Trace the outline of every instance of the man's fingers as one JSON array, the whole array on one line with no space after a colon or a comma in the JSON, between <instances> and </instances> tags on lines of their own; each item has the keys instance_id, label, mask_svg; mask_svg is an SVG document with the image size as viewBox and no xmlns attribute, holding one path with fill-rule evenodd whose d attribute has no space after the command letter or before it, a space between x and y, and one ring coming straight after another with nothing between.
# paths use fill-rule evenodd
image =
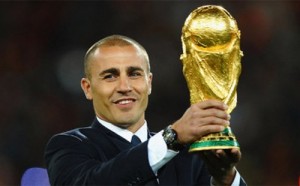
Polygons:
<instances>
[{"instance_id":1,"label":"man's fingers","mask_svg":"<svg viewBox=\"0 0 300 186\"><path fill-rule=\"evenodd\" d=\"M220 171L221 168L223 168L227 167L222 160L222 159L217 157L215 152L214 151L216 150L207 150L203 152L203 156L202 157L203 159L211 169L211 171Z\"/></svg>"},{"instance_id":2,"label":"man's fingers","mask_svg":"<svg viewBox=\"0 0 300 186\"><path fill-rule=\"evenodd\" d=\"M241 153L239 149L237 148L231 148L233 149L217 150L215 152L216 156L224 161L224 163L229 164L234 164L238 162L241 158Z\"/></svg>"},{"instance_id":3,"label":"man's fingers","mask_svg":"<svg viewBox=\"0 0 300 186\"><path fill-rule=\"evenodd\" d=\"M240 149L236 148L232 148L234 149L231 149L232 161L235 163L239 162L241 158L242 155Z\"/></svg>"},{"instance_id":4,"label":"man's fingers","mask_svg":"<svg viewBox=\"0 0 300 186\"><path fill-rule=\"evenodd\" d=\"M213 151L209 150L204 150L206 151L201 151L200 154L201 154L201 158L208 164L210 168L214 168L218 166L220 162L219 163L218 159L214 158L215 154L211 152Z\"/></svg>"},{"instance_id":5,"label":"man's fingers","mask_svg":"<svg viewBox=\"0 0 300 186\"><path fill-rule=\"evenodd\" d=\"M208 100L204 101L194 104L201 109L217 108L223 110L227 110L228 108L228 106L222 102L217 100Z\"/></svg>"},{"instance_id":6,"label":"man's fingers","mask_svg":"<svg viewBox=\"0 0 300 186\"><path fill-rule=\"evenodd\" d=\"M216 150L215 153L218 158L224 158L226 155L225 151L220 149L218 150Z\"/></svg>"},{"instance_id":7,"label":"man's fingers","mask_svg":"<svg viewBox=\"0 0 300 186\"><path fill-rule=\"evenodd\" d=\"M199 138L201 138L203 136L213 133L215 133L223 131L225 128L225 126L223 125L217 124L215 125L203 125L198 127L199 132L198 130L197 133L199 136L200 134Z\"/></svg>"},{"instance_id":8,"label":"man's fingers","mask_svg":"<svg viewBox=\"0 0 300 186\"><path fill-rule=\"evenodd\" d=\"M219 118L225 119L226 120L230 120L231 116L229 114L222 110L214 108L209 108L211 109L203 110L201 111L203 112L196 112L198 117L206 117L213 116Z\"/></svg>"},{"instance_id":9,"label":"man's fingers","mask_svg":"<svg viewBox=\"0 0 300 186\"><path fill-rule=\"evenodd\" d=\"M209 160L210 163L214 164L215 167L217 165L227 167L231 166L239 161L241 157L241 153L239 149L235 148L232 149L223 149L225 150L220 149L216 150L212 150L204 151L203 154L204 155L206 160Z\"/></svg>"}]
</instances>

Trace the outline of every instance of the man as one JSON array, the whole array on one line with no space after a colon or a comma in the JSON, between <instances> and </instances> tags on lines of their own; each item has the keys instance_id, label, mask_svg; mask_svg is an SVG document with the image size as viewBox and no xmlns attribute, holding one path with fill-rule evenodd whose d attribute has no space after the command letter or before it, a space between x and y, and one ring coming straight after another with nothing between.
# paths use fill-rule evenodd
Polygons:
<instances>
[{"instance_id":1,"label":"man","mask_svg":"<svg viewBox=\"0 0 300 186\"><path fill-rule=\"evenodd\" d=\"M45 152L45 157L51 184L56 185L180 185L244 185L243 181L236 170L234 165L241 159L241 152L237 149L227 150L206 151L199 153L189 153L187 145L210 133L222 131L229 122L230 117L226 112L227 105L215 100L209 100L195 104L188 108L181 118L171 125L156 134L150 133L145 118L145 112L148 102L148 97L151 93L152 74L150 70L149 58L144 48L135 41L125 36L114 35L105 38L97 42L87 51L84 64L85 76L81 81L81 86L87 99L92 100L96 118L90 127L76 129L56 135L50 139ZM142 142L137 145L132 144L137 139Z\"/></svg>"}]
</instances>

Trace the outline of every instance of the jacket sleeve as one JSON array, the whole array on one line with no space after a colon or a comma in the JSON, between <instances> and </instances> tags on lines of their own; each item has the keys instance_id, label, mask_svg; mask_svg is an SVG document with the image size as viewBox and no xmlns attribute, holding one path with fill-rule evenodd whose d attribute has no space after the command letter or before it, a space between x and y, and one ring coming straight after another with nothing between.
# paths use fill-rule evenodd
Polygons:
<instances>
[{"instance_id":1,"label":"jacket sleeve","mask_svg":"<svg viewBox=\"0 0 300 186\"><path fill-rule=\"evenodd\" d=\"M49 178L51 185L128 185L132 185L141 184L155 178L155 176L148 162L147 149L147 142L141 144L133 148L123 151L116 156L110 159L106 156L98 152L93 148L84 140L80 138L68 135L56 135L50 139L45 151L45 158L48 169Z\"/></svg>"}]
</instances>

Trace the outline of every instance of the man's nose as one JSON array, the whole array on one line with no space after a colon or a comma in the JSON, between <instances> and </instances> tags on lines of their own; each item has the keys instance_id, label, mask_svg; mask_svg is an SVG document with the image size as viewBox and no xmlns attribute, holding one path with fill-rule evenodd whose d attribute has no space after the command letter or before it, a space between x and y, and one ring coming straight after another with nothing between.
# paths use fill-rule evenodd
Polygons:
<instances>
[{"instance_id":1,"label":"man's nose","mask_svg":"<svg viewBox=\"0 0 300 186\"><path fill-rule=\"evenodd\" d=\"M117 88L118 92L127 92L132 90L131 83L128 77L120 77L118 86Z\"/></svg>"}]
</instances>

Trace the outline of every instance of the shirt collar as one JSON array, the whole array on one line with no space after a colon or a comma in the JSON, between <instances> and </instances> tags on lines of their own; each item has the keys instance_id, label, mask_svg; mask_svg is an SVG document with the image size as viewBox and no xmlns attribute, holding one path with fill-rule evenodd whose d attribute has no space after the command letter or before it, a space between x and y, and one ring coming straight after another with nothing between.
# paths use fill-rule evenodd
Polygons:
<instances>
[{"instance_id":1,"label":"shirt collar","mask_svg":"<svg viewBox=\"0 0 300 186\"><path fill-rule=\"evenodd\" d=\"M135 135L139 137L141 141L142 142L146 141L148 137L148 132L146 119L143 125L134 133L126 129L121 128L113 124L103 120L98 117L96 117L99 123L108 129L117 134L125 139L130 142L131 140L133 135Z\"/></svg>"}]
</instances>

